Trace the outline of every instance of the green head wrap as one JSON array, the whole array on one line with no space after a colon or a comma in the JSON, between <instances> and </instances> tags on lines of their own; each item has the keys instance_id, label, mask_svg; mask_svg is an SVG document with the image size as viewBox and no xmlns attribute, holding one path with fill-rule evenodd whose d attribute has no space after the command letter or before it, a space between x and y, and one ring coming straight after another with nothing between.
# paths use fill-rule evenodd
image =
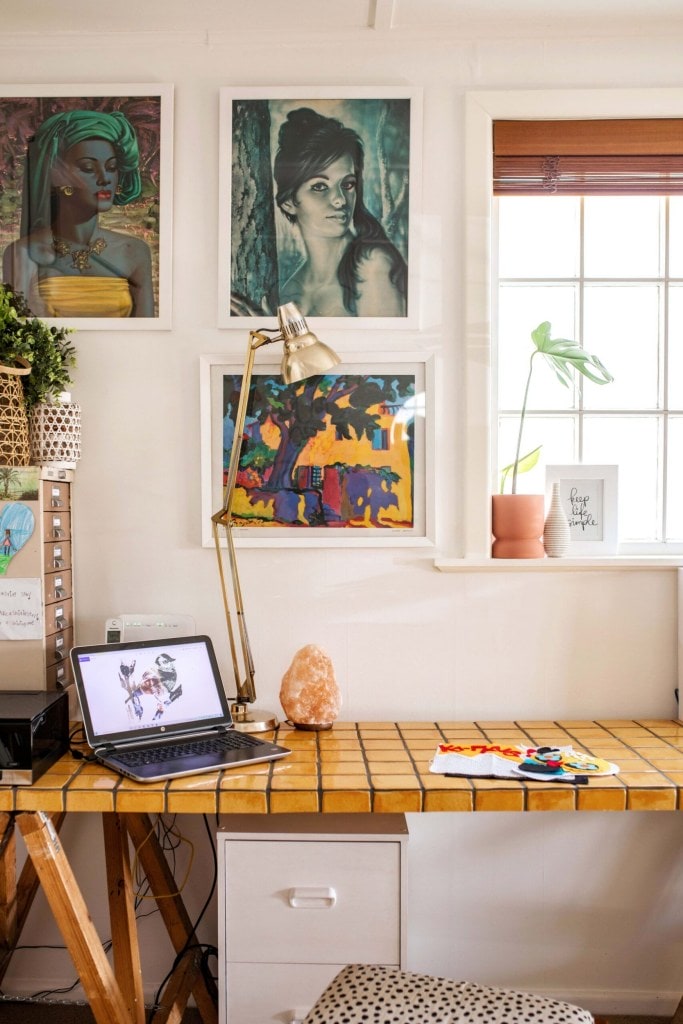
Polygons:
<instances>
[{"instance_id":1,"label":"green head wrap","mask_svg":"<svg viewBox=\"0 0 683 1024\"><path fill-rule=\"evenodd\" d=\"M24 200L22 204L22 235L28 234L40 227L50 227L52 219L51 212L52 170L57 160L73 146L87 139L97 138L110 142L115 150L119 169L118 191L113 200L114 205L125 205L139 196L142 190L139 168L139 151L135 131L125 115L119 112L102 112L87 110L73 110L52 115L40 125L28 148L24 185Z\"/></svg>"}]
</instances>

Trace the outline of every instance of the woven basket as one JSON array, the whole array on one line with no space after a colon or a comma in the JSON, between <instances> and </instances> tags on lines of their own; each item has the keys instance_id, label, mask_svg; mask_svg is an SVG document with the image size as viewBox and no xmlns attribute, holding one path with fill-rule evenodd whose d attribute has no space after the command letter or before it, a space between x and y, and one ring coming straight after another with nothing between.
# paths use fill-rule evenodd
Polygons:
<instances>
[{"instance_id":1,"label":"woven basket","mask_svg":"<svg viewBox=\"0 0 683 1024\"><path fill-rule=\"evenodd\" d=\"M73 469L81 456L81 409L79 404L67 401L60 404L39 403L32 408L29 414L30 457L32 465L59 464Z\"/></svg>"},{"instance_id":2,"label":"woven basket","mask_svg":"<svg viewBox=\"0 0 683 1024\"><path fill-rule=\"evenodd\" d=\"M22 359L17 359L14 367L0 365L0 464L8 466L26 466L30 464L29 436L28 419L22 385L20 378L30 373L30 364Z\"/></svg>"}]
</instances>

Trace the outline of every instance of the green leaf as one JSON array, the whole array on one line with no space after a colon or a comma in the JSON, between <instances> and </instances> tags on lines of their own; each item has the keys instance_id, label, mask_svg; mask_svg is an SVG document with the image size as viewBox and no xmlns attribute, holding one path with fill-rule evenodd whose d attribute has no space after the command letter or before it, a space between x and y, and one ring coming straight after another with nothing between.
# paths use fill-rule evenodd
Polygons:
<instances>
[{"instance_id":1,"label":"green leaf","mask_svg":"<svg viewBox=\"0 0 683 1024\"><path fill-rule=\"evenodd\" d=\"M598 358L582 349L576 341L562 338L554 339L550 337L551 324L546 320L530 333L537 352L543 355L558 379L566 388L572 384L574 370L578 372L594 383L602 385L612 382L614 378Z\"/></svg>"},{"instance_id":2,"label":"green leaf","mask_svg":"<svg viewBox=\"0 0 683 1024\"><path fill-rule=\"evenodd\" d=\"M517 474L529 471L535 467L539 460L542 446L539 446L519 459L517 463ZM504 493L505 484L509 475L514 469L516 463L512 462L501 470L500 494Z\"/></svg>"}]
</instances>

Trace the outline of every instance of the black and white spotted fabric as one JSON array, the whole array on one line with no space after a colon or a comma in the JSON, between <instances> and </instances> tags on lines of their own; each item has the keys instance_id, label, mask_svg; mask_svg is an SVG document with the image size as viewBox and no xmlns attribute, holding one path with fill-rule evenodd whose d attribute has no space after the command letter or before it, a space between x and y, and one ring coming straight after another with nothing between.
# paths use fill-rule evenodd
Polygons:
<instances>
[{"instance_id":1,"label":"black and white spotted fabric","mask_svg":"<svg viewBox=\"0 0 683 1024\"><path fill-rule=\"evenodd\" d=\"M570 1004L507 989L495 988L402 971L396 968L372 965L350 965L340 972L323 993L304 1020L304 1024L480 1024L593 1024L594 1018L590 1013Z\"/></svg>"}]
</instances>

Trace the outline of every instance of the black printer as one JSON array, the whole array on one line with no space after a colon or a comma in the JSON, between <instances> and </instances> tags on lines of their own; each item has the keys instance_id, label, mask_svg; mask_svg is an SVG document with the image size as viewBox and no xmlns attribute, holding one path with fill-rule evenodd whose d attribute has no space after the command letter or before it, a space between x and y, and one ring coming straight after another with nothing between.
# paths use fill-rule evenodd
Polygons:
<instances>
[{"instance_id":1,"label":"black printer","mask_svg":"<svg viewBox=\"0 0 683 1024\"><path fill-rule=\"evenodd\" d=\"M31 785L69 748L69 703L66 691L0 691L0 785Z\"/></svg>"}]
</instances>

